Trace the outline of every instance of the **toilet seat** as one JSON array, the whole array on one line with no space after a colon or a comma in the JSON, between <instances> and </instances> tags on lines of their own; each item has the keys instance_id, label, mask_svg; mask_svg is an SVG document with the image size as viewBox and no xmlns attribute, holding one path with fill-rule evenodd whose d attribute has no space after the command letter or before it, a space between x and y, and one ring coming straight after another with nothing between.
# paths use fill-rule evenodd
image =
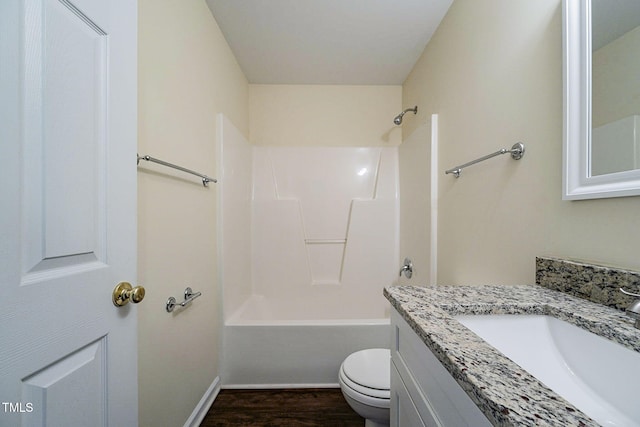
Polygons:
<instances>
[{"instance_id":1,"label":"toilet seat","mask_svg":"<svg viewBox=\"0 0 640 427\"><path fill-rule=\"evenodd\" d=\"M387 349L367 349L351 354L342 364L339 373L339 378L345 392L352 398L364 404L384 408L389 408L390 398L390 351Z\"/></svg>"}]
</instances>

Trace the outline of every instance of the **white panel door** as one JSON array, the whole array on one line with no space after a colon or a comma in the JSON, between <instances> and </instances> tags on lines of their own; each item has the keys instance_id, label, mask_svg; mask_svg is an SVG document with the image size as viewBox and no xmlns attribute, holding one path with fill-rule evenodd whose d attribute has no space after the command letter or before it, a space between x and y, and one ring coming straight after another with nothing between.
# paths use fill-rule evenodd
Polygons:
<instances>
[{"instance_id":1,"label":"white panel door","mask_svg":"<svg viewBox=\"0 0 640 427\"><path fill-rule=\"evenodd\" d=\"M137 369L136 310L132 303L118 309L112 302L112 290L119 281L135 282L136 274L136 88L137 1L133 0L0 0L0 305L0 426L137 426Z\"/></svg>"}]
</instances>

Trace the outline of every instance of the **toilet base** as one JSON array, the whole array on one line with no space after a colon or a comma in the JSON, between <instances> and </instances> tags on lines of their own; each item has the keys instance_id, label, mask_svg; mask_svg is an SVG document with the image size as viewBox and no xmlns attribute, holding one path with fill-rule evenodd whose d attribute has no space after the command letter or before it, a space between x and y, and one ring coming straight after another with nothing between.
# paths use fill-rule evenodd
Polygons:
<instances>
[{"instance_id":1,"label":"toilet base","mask_svg":"<svg viewBox=\"0 0 640 427\"><path fill-rule=\"evenodd\" d=\"M349 405L356 413L365 419L365 427L389 427L390 408L382 408L366 405L352 398L342 390L342 394Z\"/></svg>"}]
</instances>

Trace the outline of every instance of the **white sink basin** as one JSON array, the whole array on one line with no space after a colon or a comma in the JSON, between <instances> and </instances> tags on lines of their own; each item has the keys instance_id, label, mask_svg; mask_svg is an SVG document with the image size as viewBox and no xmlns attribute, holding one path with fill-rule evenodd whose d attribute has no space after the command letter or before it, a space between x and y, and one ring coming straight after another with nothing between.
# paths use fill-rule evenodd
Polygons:
<instances>
[{"instance_id":1,"label":"white sink basin","mask_svg":"<svg viewBox=\"0 0 640 427\"><path fill-rule=\"evenodd\" d=\"M638 388L640 384L640 354L623 346L551 316L535 315L462 315L453 317L583 412L603 426L640 426L640 408Z\"/></svg>"}]
</instances>

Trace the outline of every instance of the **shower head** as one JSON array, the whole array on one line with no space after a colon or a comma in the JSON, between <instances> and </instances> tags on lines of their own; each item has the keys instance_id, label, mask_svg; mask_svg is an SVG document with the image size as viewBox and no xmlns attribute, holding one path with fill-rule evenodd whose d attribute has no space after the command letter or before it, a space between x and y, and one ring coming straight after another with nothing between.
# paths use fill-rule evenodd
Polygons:
<instances>
[{"instance_id":1,"label":"shower head","mask_svg":"<svg viewBox=\"0 0 640 427\"><path fill-rule=\"evenodd\" d=\"M417 111L418 107L416 106L412 107L414 108L410 108L406 109L394 118L393 121L395 125L399 125L402 123L403 117L406 113L410 111L414 112L414 114L417 114Z\"/></svg>"}]
</instances>

